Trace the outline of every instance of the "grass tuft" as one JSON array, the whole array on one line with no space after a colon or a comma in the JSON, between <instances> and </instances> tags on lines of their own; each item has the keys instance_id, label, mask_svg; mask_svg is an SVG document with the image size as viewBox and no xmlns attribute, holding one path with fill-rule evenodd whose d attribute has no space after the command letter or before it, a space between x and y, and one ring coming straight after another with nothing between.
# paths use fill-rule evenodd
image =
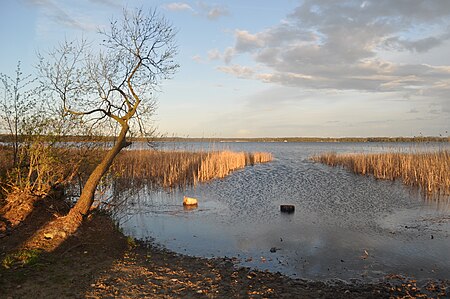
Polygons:
<instances>
[{"instance_id":1,"label":"grass tuft","mask_svg":"<svg viewBox=\"0 0 450 299\"><path fill-rule=\"evenodd\" d=\"M35 249L31 249L29 250L21 250L17 252L8 254L3 258L2 262L2 266L7 269L9 269L13 267L31 265L35 264L38 261L41 251Z\"/></svg>"}]
</instances>

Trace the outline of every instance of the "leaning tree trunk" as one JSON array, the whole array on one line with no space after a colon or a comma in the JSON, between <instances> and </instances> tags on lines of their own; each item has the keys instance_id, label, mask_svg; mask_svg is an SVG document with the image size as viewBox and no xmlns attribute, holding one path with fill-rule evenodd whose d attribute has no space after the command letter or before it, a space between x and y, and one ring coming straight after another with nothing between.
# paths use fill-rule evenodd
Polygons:
<instances>
[{"instance_id":1,"label":"leaning tree trunk","mask_svg":"<svg viewBox=\"0 0 450 299\"><path fill-rule=\"evenodd\" d=\"M74 221L80 223L83 219L83 217L87 215L94 201L94 197L96 189L100 181L103 176L109 169L114 159L121 150L132 143L126 142L126 135L130 127L126 124L122 124L122 128L117 140L113 147L108 151L106 155L101 162L94 170L89 177L85 185L82 190L80 197L75 205L69 212L66 219L70 222Z\"/></svg>"}]
</instances>

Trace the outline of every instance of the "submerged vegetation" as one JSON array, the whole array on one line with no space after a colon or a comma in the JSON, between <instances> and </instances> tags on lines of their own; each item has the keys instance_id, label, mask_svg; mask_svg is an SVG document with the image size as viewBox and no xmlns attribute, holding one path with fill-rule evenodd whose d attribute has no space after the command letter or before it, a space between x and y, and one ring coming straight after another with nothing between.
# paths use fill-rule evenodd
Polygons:
<instances>
[{"instance_id":1,"label":"submerged vegetation","mask_svg":"<svg viewBox=\"0 0 450 299\"><path fill-rule=\"evenodd\" d=\"M342 166L356 173L364 175L370 174L379 179L386 179L390 180L401 179L405 184L419 187L428 194L437 196L444 195L450 195L450 152L446 150L435 151L437 152L395 153L381 153L365 154L361 153L351 154L346 154L326 153L311 158L315 161L323 163L332 166Z\"/></svg>"},{"instance_id":2,"label":"submerged vegetation","mask_svg":"<svg viewBox=\"0 0 450 299\"><path fill-rule=\"evenodd\" d=\"M180 186L195 185L199 182L204 182L212 179L225 177L233 171L247 166L271 161L274 157L269 153L258 152L252 153L224 151L194 152L178 151L129 150L121 153L113 166L112 173L120 178L143 180L150 184L167 188Z\"/></svg>"}]
</instances>

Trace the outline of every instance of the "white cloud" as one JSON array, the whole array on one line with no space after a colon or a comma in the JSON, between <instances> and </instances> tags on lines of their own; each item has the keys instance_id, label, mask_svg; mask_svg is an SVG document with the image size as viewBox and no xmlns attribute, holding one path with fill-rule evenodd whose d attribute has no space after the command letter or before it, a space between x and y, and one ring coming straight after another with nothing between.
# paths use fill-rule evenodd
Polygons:
<instances>
[{"instance_id":1,"label":"white cloud","mask_svg":"<svg viewBox=\"0 0 450 299\"><path fill-rule=\"evenodd\" d=\"M218 49L213 49L209 51L208 50L207 56L208 54L208 59L211 60L217 60L222 59L222 55Z\"/></svg>"},{"instance_id":2,"label":"white cloud","mask_svg":"<svg viewBox=\"0 0 450 299\"><path fill-rule=\"evenodd\" d=\"M204 17L210 20L216 20L221 17L229 15L229 11L226 6L218 5L211 5L204 2L200 1L195 4L197 5L192 6L184 2L175 2L164 5L163 8L170 11L189 11L192 15Z\"/></svg>"},{"instance_id":3,"label":"white cloud","mask_svg":"<svg viewBox=\"0 0 450 299\"><path fill-rule=\"evenodd\" d=\"M240 29L234 31L235 44L225 49L222 54L216 50L214 57L223 59L229 66L219 67L218 70L243 78L254 79L280 85L316 89L354 90L373 92L401 92L406 96L414 95L440 98L442 102L449 98L450 65L433 65L421 63L401 63L381 58L380 51L400 52L407 51L421 54L440 47L449 47L446 41L450 39L450 1L436 0L421 0L399 1L377 0L357 1L349 0L339 1L317 0L305 0L283 21L262 31L256 32ZM239 55L249 55L258 68L230 63Z\"/></svg>"},{"instance_id":4,"label":"white cloud","mask_svg":"<svg viewBox=\"0 0 450 299\"><path fill-rule=\"evenodd\" d=\"M216 7L212 8L208 11L207 16L208 18L213 20L219 18L219 17L228 15L228 10L224 8L219 7Z\"/></svg>"},{"instance_id":5,"label":"white cloud","mask_svg":"<svg viewBox=\"0 0 450 299\"><path fill-rule=\"evenodd\" d=\"M217 49L213 49L209 51L208 50L207 56L208 54L208 60L222 60L227 64L229 64L234 56L235 56L236 51L233 47L229 47L224 50L224 53L222 53Z\"/></svg>"},{"instance_id":6,"label":"white cloud","mask_svg":"<svg viewBox=\"0 0 450 299\"><path fill-rule=\"evenodd\" d=\"M236 52L234 48L230 47L226 48L223 55L223 58L226 64L229 64L234 56L235 56L235 52Z\"/></svg>"},{"instance_id":7,"label":"white cloud","mask_svg":"<svg viewBox=\"0 0 450 299\"><path fill-rule=\"evenodd\" d=\"M73 17L73 14L70 15L63 9L51 0L27 0L27 4L28 3L41 9L47 18L51 19L54 22L58 24L63 26L70 27L78 29L90 29L84 24L83 24Z\"/></svg>"},{"instance_id":8,"label":"white cloud","mask_svg":"<svg viewBox=\"0 0 450 299\"><path fill-rule=\"evenodd\" d=\"M192 58L192 60L198 63L202 63L203 61L203 60L200 55L194 55Z\"/></svg>"},{"instance_id":9,"label":"white cloud","mask_svg":"<svg viewBox=\"0 0 450 299\"><path fill-rule=\"evenodd\" d=\"M215 20L223 16L225 16L229 15L228 7L224 6L216 5L211 5L201 1L199 3L198 1L199 10L201 11L201 15L203 15L207 17L207 18L211 20Z\"/></svg>"},{"instance_id":10,"label":"white cloud","mask_svg":"<svg viewBox=\"0 0 450 299\"><path fill-rule=\"evenodd\" d=\"M218 67L219 70L225 73L231 74L239 78L244 78L248 79L252 78L255 73L255 72L252 68L238 65L234 64L236 65L226 66L222 66Z\"/></svg>"},{"instance_id":11,"label":"white cloud","mask_svg":"<svg viewBox=\"0 0 450 299\"><path fill-rule=\"evenodd\" d=\"M264 40L259 37L258 35L252 34L245 30L236 30L235 33L236 43L235 48L237 52L243 52L252 51L261 47L264 46Z\"/></svg>"},{"instance_id":12,"label":"white cloud","mask_svg":"<svg viewBox=\"0 0 450 299\"><path fill-rule=\"evenodd\" d=\"M163 6L166 9L172 11L193 11L192 7L189 4L181 2L172 2L174 3L170 3Z\"/></svg>"},{"instance_id":13,"label":"white cloud","mask_svg":"<svg viewBox=\"0 0 450 299\"><path fill-rule=\"evenodd\" d=\"M108 6L121 7L121 1L119 0L89 0L90 2L102 5Z\"/></svg>"}]
</instances>

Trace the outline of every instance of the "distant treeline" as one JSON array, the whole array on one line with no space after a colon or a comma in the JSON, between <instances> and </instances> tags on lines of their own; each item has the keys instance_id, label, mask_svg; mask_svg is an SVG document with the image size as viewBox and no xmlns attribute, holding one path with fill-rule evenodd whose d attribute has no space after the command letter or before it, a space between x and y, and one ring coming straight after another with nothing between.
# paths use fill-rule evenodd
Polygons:
<instances>
[{"instance_id":1,"label":"distant treeline","mask_svg":"<svg viewBox=\"0 0 450 299\"><path fill-rule=\"evenodd\" d=\"M194 138L172 137L168 137L155 139L155 141L176 142L190 141L199 142L450 142L450 137L420 136L422 137L349 137L335 138L327 137L329 138L317 137L290 137L282 138L284 137L270 138Z\"/></svg>"},{"instance_id":2,"label":"distant treeline","mask_svg":"<svg viewBox=\"0 0 450 299\"><path fill-rule=\"evenodd\" d=\"M178 137L166 137L144 138L131 138L132 141L153 142L419 142L450 142L450 137L420 136L416 136L414 137L345 137L335 138L329 137L325 138L321 137L288 137L266 138L200 138ZM75 142L109 142L114 141L115 137L111 136L65 136L58 138L58 141ZM10 142L13 140L11 135L0 135L0 142ZM54 137L48 135L48 140L52 140ZM24 139L26 136L22 136Z\"/></svg>"}]
</instances>

